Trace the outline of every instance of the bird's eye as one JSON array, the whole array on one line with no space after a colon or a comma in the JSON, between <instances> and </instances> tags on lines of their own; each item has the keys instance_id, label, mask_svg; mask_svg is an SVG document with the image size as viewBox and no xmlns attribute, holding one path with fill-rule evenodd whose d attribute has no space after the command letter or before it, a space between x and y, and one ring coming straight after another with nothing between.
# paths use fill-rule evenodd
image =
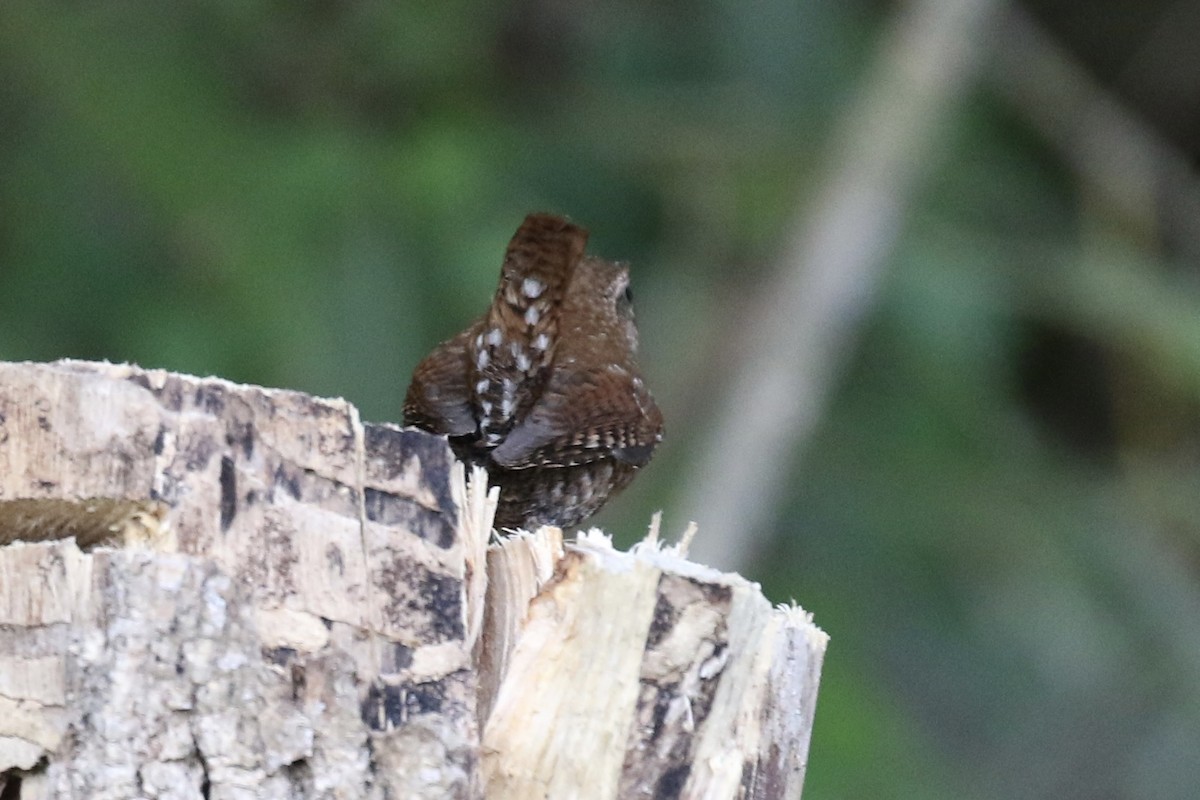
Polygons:
<instances>
[{"instance_id":1,"label":"bird's eye","mask_svg":"<svg viewBox=\"0 0 1200 800\"><path fill-rule=\"evenodd\" d=\"M631 306L633 301L633 295L631 287L627 285L624 289L618 301L625 306Z\"/></svg>"}]
</instances>

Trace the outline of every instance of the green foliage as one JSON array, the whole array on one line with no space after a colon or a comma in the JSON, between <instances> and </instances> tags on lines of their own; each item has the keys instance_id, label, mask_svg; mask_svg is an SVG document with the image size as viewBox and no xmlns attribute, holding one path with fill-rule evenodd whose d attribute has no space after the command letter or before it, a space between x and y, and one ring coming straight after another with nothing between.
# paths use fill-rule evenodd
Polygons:
<instances>
[{"instance_id":1,"label":"green foliage","mask_svg":"<svg viewBox=\"0 0 1200 800\"><path fill-rule=\"evenodd\" d=\"M633 262L645 370L667 415L668 440L653 466L598 522L630 537L678 488L735 355L719 347L751 303L828 152L833 118L852 94L887 17L872 3L543 3L232 2L49 4L14 0L0 17L0 359L102 358L347 397L373 419L396 419L410 370L422 354L484 308L507 240L527 210L563 211L593 230L593 251ZM1116 212L1083 201L1079 182L1018 116L979 89L951 122L953 134L910 217L882 288L818 432L799 458L775 547L756 575L776 600L795 595L833 636L817 718L806 798L1186 797L1200 782L1200 646L1195 633L1200 383L1200 299L1194 268L1148 247ZM669 511L668 530L685 519L685 509Z\"/></svg>"}]
</instances>

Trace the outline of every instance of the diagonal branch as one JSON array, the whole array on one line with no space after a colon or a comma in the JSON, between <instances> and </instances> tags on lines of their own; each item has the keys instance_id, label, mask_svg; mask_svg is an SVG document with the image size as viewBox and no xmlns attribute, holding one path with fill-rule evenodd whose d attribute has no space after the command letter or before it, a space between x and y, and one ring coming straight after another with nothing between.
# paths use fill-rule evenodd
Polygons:
<instances>
[{"instance_id":1,"label":"diagonal branch","mask_svg":"<svg viewBox=\"0 0 1200 800\"><path fill-rule=\"evenodd\" d=\"M984 25L1001 0L915 0L896 21L885 40L879 62L837 128L828 176L786 238L777 271L766 287L762 304L741 335L741 367L733 372L715 423L691 474L680 509L706 530L721 531L721 536L700 536L696 542L697 558L725 567L743 566L760 551L786 488L790 465L819 421L826 398L850 349L859 322L870 305L910 203L928 167L940 127L971 80L983 50L980 41Z\"/></svg>"}]
</instances>

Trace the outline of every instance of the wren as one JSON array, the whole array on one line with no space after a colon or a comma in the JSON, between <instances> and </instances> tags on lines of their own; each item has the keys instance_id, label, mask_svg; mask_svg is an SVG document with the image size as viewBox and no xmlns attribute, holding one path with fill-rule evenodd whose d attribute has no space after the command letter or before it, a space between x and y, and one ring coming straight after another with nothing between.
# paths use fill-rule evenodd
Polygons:
<instances>
[{"instance_id":1,"label":"wren","mask_svg":"<svg viewBox=\"0 0 1200 800\"><path fill-rule=\"evenodd\" d=\"M405 423L447 437L459 460L486 468L490 483L500 487L495 527L535 529L542 524L566 527L580 524L631 481L636 471L647 464L663 435L663 418L636 365L638 334L632 310L628 267L584 254L588 231L560 217L533 213L526 218L508 245L498 286L488 310L465 330L437 346L415 369L404 403Z\"/></svg>"}]
</instances>

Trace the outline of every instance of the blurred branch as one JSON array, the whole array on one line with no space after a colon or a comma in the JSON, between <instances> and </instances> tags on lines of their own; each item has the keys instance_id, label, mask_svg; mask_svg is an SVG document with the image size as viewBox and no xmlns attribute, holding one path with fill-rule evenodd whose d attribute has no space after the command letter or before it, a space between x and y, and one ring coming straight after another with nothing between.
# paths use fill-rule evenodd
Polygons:
<instances>
[{"instance_id":1,"label":"blurred branch","mask_svg":"<svg viewBox=\"0 0 1200 800\"><path fill-rule=\"evenodd\" d=\"M1200 256L1200 183L1188 157L1089 75L1086 69L1025 13L1012 6L998 27L1000 44L988 77L1074 171L1078 179L1127 225L1132 222L1137 233L1169 233L1175 254L1193 265ZM1084 262L1066 267L1067 289L1059 299L1059 312L1089 329L1114 332L1113 340L1132 344L1141 364L1195 398L1199 390L1200 358L1194 285L1185 285L1153 268L1164 262L1133 254L1109 243ZM1193 683L1200 674L1200 635L1179 621L1200 615L1200 592L1171 539L1193 522L1187 515L1165 535L1136 526L1094 526L1080 543L1101 560L1100 572L1116 577L1127 593L1126 602L1139 616L1140 627L1177 669L1183 669ZM1133 459L1125 459L1125 487L1160 513L1165 502L1157 493L1167 478ZM1136 400L1142 400L1147 390L1139 385ZM1164 410L1157 406L1149 412L1158 418ZM1187 488L1175 497L1191 498Z\"/></svg>"},{"instance_id":2,"label":"blurred branch","mask_svg":"<svg viewBox=\"0 0 1200 800\"><path fill-rule=\"evenodd\" d=\"M1030 122L1075 172L1084 184L1094 190L1124 219L1138 224L1142 230L1157 230L1160 226L1175 236L1185 258L1200 258L1200 186L1188 157L1165 140L1148 122L1133 113L1099 83L1043 29L1027 13L1012 5L997 24L998 44L987 77L1022 116Z\"/></svg>"},{"instance_id":3,"label":"blurred branch","mask_svg":"<svg viewBox=\"0 0 1200 800\"><path fill-rule=\"evenodd\" d=\"M700 523L694 554L699 561L730 569L741 568L760 551L782 497L786 494L792 461L820 418L823 403L850 348L859 321L868 308L908 206L927 169L939 129L976 70L985 22L1002 0L914 0L886 33L879 60L836 130L828 175L794 226L760 306L741 331L739 369L733 372L717 418L691 473L680 512Z\"/></svg>"}]
</instances>

